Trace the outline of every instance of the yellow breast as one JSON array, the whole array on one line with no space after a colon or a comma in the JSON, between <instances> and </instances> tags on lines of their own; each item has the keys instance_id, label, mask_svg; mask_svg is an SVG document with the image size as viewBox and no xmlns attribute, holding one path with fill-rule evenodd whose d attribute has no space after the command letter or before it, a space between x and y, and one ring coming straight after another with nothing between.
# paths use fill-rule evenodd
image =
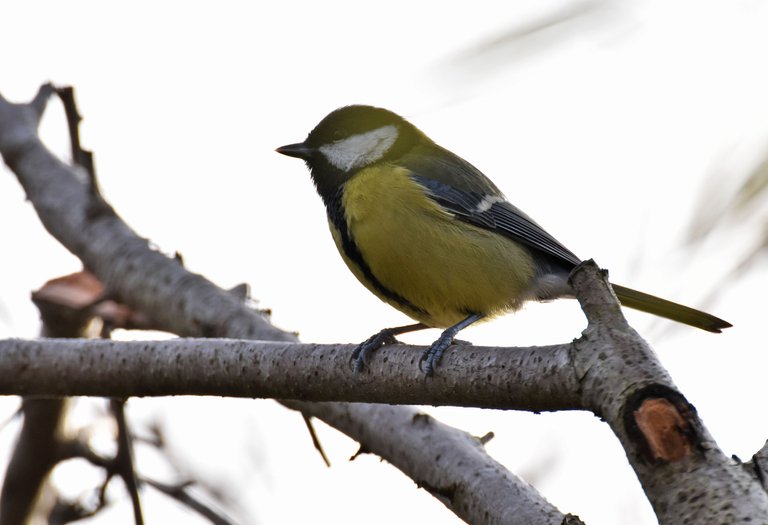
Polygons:
<instances>
[{"instance_id":1,"label":"yellow breast","mask_svg":"<svg viewBox=\"0 0 768 525\"><path fill-rule=\"evenodd\" d=\"M415 319L430 326L445 327L455 324L471 313L480 313L490 317L519 306L533 278L533 262L527 250L504 236L461 222L426 196L403 168L385 166L364 169L346 183L342 201L348 230L375 279L387 289L407 300L416 310L385 296L370 280L359 266L344 253L340 234L331 223L331 229L337 246L349 268L364 285L381 299Z\"/></svg>"}]
</instances>

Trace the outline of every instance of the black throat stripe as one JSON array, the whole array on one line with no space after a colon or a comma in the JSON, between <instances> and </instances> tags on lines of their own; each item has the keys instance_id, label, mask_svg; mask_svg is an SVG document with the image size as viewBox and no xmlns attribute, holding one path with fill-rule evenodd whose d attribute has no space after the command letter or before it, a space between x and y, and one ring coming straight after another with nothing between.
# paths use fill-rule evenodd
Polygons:
<instances>
[{"instance_id":1,"label":"black throat stripe","mask_svg":"<svg viewBox=\"0 0 768 525\"><path fill-rule=\"evenodd\" d=\"M326 207L327 213L330 220L341 236L342 249L347 257L356 264L366 278L374 287L381 294L388 299L400 305L404 308L423 315L428 315L426 311L418 307L400 295L384 286L373 273L371 269L363 257L348 228L344 209L342 201L342 193L340 189L333 199L329 200Z\"/></svg>"}]
</instances>

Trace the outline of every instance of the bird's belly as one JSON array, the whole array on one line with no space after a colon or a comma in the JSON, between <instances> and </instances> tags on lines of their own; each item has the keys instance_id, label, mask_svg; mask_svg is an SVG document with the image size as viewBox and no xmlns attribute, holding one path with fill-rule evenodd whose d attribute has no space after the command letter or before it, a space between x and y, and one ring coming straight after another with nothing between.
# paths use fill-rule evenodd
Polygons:
<instances>
[{"instance_id":1,"label":"bird's belly","mask_svg":"<svg viewBox=\"0 0 768 525\"><path fill-rule=\"evenodd\" d=\"M534 275L533 261L527 250L503 236L460 221L429 198L409 179L406 170L387 170L386 174L366 170L348 182L343 203L348 230L370 270L382 286L405 299L421 311L416 311L383 295L369 282L357 264L343 254L345 261L361 282L382 299L415 319L431 326L444 327L457 323L473 312L491 316L516 307L525 299ZM333 232L339 247L338 232Z\"/></svg>"}]
</instances>

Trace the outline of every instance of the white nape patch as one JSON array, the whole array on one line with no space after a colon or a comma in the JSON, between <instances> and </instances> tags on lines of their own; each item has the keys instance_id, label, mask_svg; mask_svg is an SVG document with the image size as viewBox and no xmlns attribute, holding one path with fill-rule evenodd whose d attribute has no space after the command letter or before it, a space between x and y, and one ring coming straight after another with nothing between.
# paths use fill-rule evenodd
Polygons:
<instances>
[{"instance_id":1,"label":"white nape patch","mask_svg":"<svg viewBox=\"0 0 768 525\"><path fill-rule=\"evenodd\" d=\"M487 195L479 202L474 211L481 213L488 211L492 206L496 203L504 202L506 200L502 197L497 195Z\"/></svg>"},{"instance_id":2,"label":"white nape patch","mask_svg":"<svg viewBox=\"0 0 768 525\"><path fill-rule=\"evenodd\" d=\"M370 164L381 158L394 143L398 136L397 126L388 125L363 133L351 136L326 145L320 146L319 150L333 166L343 171L360 168Z\"/></svg>"}]
</instances>

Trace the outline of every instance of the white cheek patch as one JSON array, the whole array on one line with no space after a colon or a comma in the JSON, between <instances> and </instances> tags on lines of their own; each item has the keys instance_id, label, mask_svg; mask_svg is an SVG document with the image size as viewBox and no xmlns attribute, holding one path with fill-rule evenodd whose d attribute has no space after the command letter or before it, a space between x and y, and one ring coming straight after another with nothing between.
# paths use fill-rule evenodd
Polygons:
<instances>
[{"instance_id":1,"label":"white cheek patch","mask_svg":"<svg viewBox=\"0 0 768 525\"><path fill-rule=\"evenodd\" d=\"M398 136L397 128L393 125L388 125L363 133L351 136L333 143L321 146L319 150L333 166L343 171L347 171L369 165L382 157L394 143Z\"/></svg>"}]
</instances>

